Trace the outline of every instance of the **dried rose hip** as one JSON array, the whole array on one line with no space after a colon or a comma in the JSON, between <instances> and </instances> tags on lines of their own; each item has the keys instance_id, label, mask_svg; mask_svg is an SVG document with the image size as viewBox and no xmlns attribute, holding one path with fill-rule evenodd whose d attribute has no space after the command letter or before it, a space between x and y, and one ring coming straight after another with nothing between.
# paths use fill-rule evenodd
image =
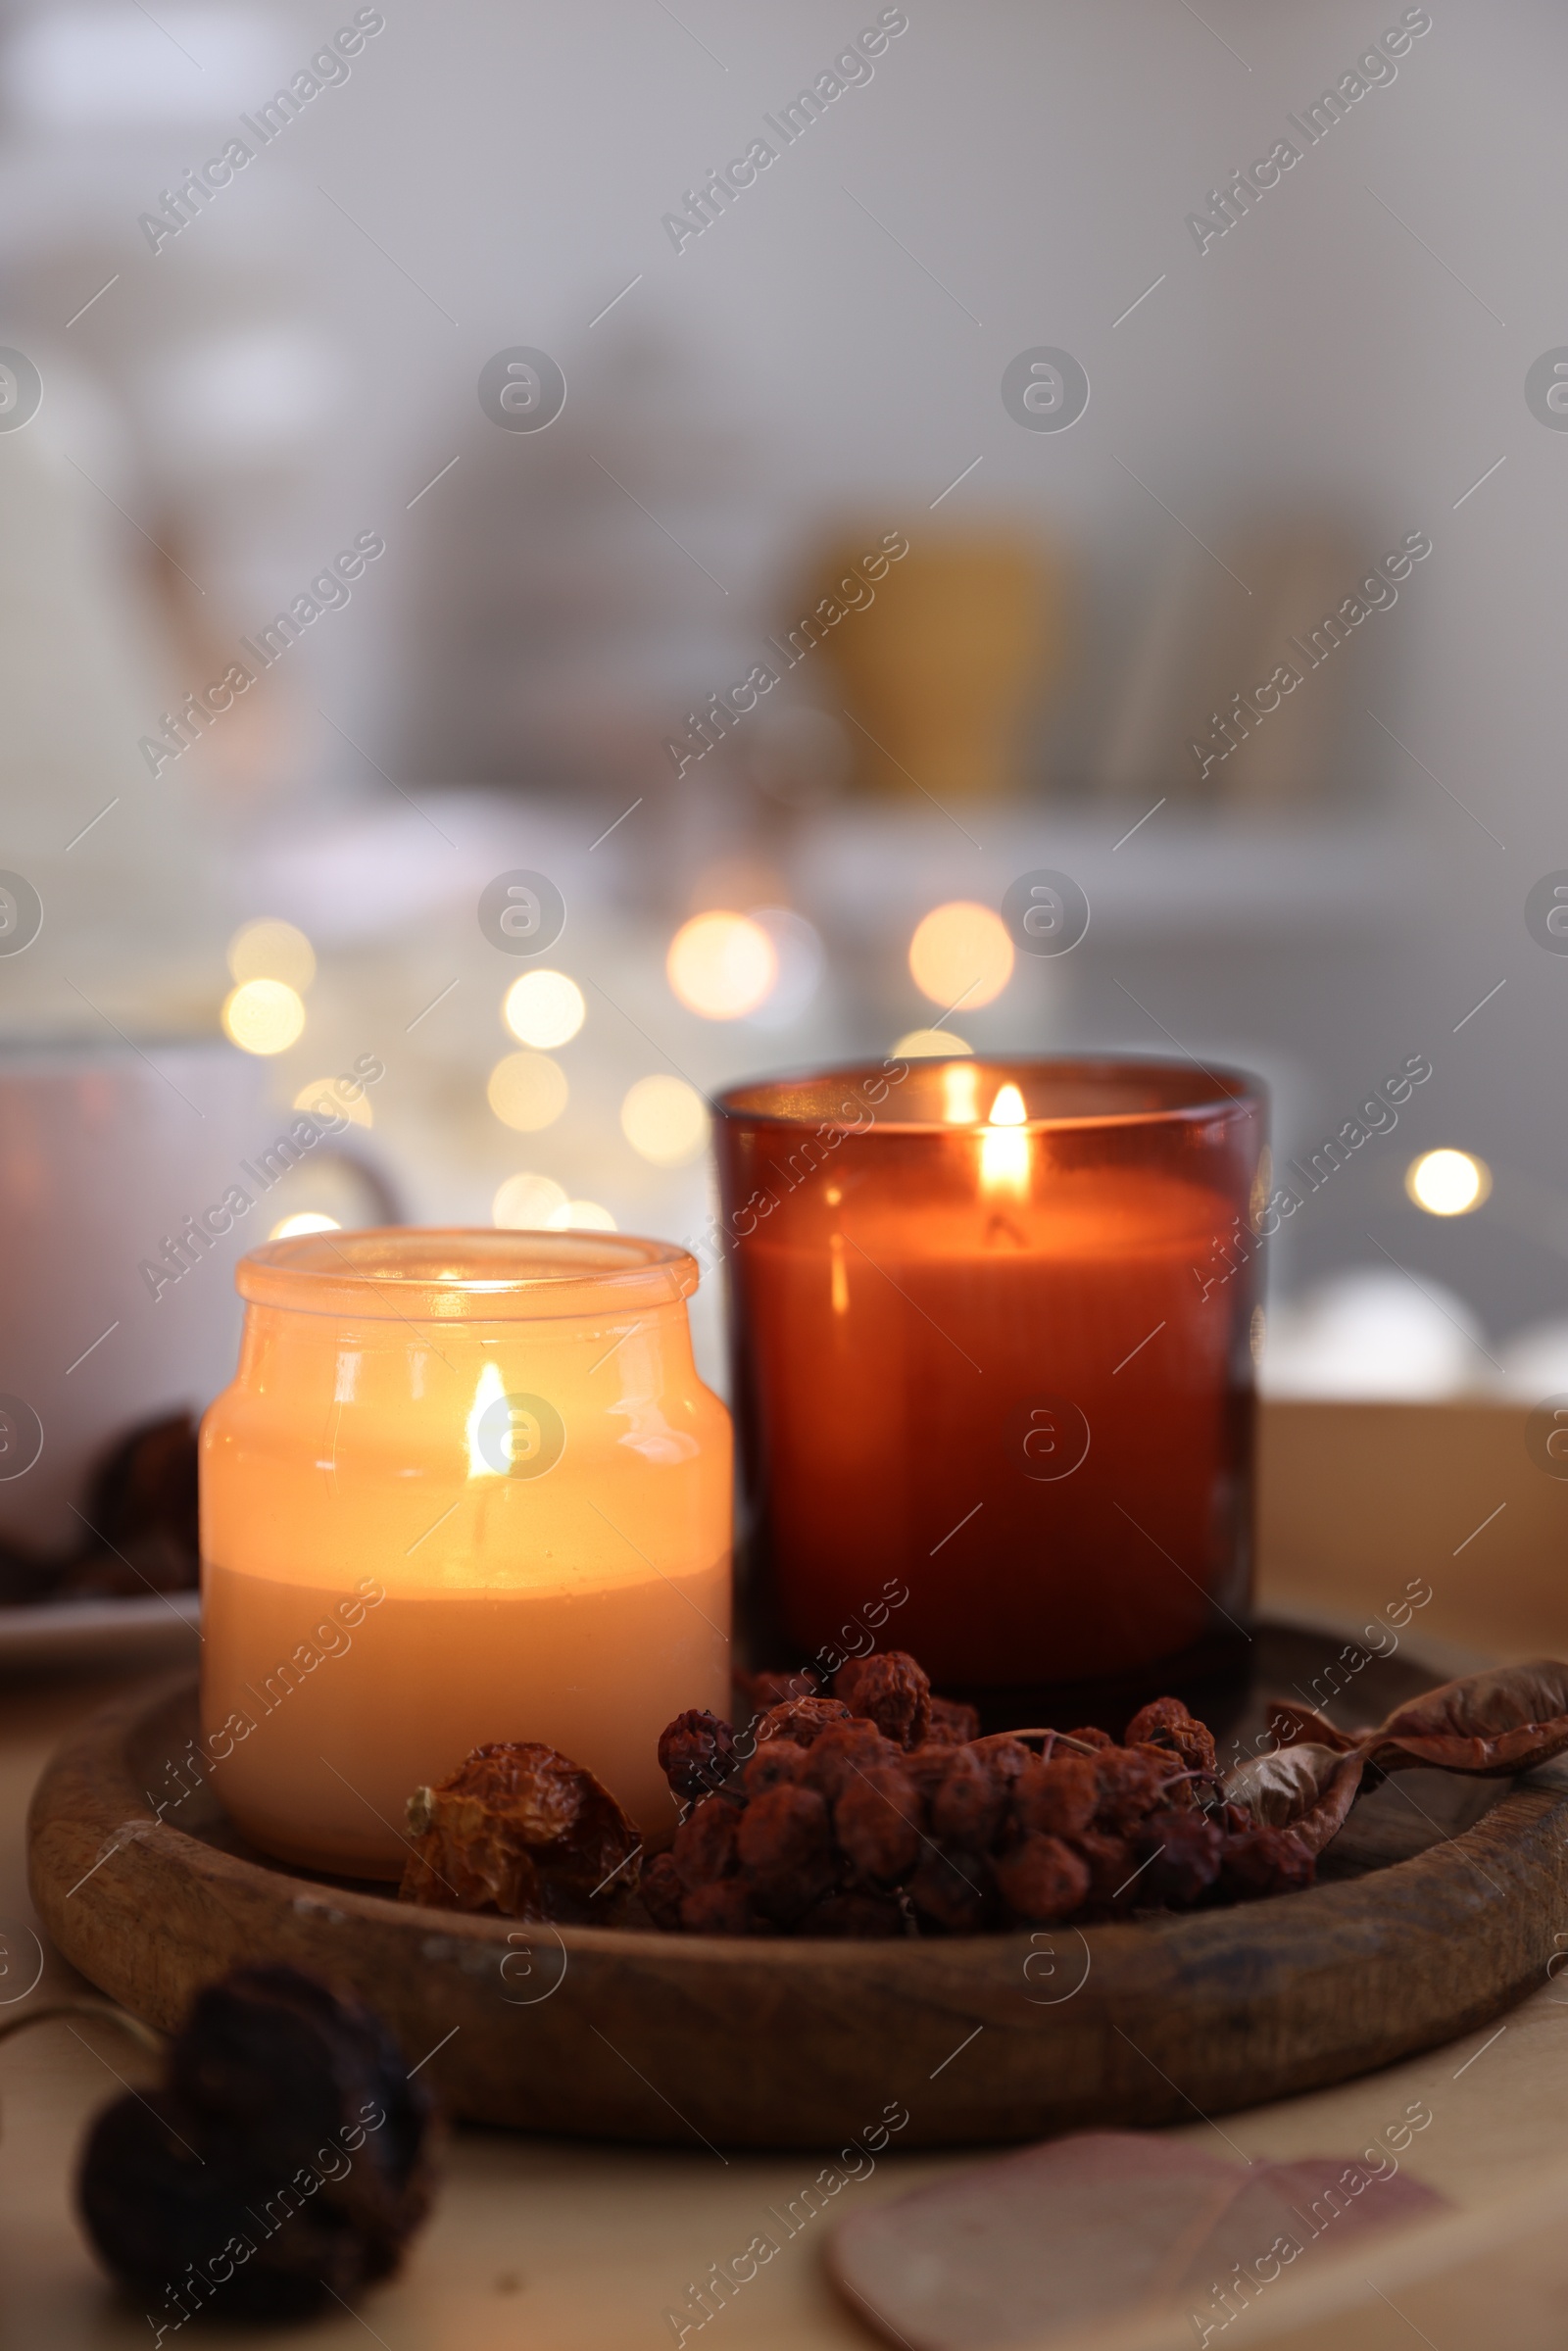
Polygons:
<instances>
[{"instance_id":1,"label":"dried rose hip","mask_svg":"<svg viewBox=\"0 0 1568 2351\"><path fill-rule=\"evenodd\" d=\"M642 1870L638 1891L642 1904L655 1926L666 1932L675 1932L680 1928L682 1903L686 1891L671 1854L666 1852L659 1855Z\"/></svg>"},{"instance_id":2,"label":"dried rose hip","mask_svg":"<svg viewBox=\"0 0 1568 2351\"><path fill-rule=\"evenodd\" d=\"M1032 1758L1015 1779L1013 1790L1013 1815L1023 1831L1073 1838L1090 1829L1099 1801L1099 1780L1095 1759L1066 1754L1044 1759Z\"/></svg>"},{"instance_id":3,"label":"dried rose hip","mask_svg":"<svg viewBox=\"0 0 1568 2351\"><path fill-rule=\"evenodd\" d=\"M902 1749L918 1746L927 1737L931 1721L931 1696L929 1679L913 1657L902 1650L891 1650L849 1661L835 1676L834 1692L855 1715L870 1720Z\"/></svg>"},{"instance_id":4,"label":"dried rose hip","mask_svg":"<svg viewBox=\"0 0 1568 2351\"><path fill-rule=\"evenodd\" d=\"M682 1885L689 1891L734 1873L738 1866L736 1845L738 1827L743 1816L740 1809L719 1796L710 1796L696 1806L676 1831L672 1850L672 1862Z\"/></svg>"},{"instance_id":5,"label":"dried rose hip","mask_svg":"<svg viewBox=\"0 0 1568 2351\"><path fill-rule=\"evenodd\" d=\"M1219 1876L1224 1842L1222 1832L1198 1811L1165 1809L1148 1816L1133 1843L1137 1862L1145 1864L1132 1889L1136 1905L1189 1908L1199 1902Z\"/></svg>"},{"instance_id":6,"label":"dried rose hip","mask_svg":"<svg viewBox=\"0 0 1568 2351\"><path fill-rule=\"evenodd\" d=\"M927 1842L907 1889L922 1928L948 1934L977 1934L984 1925L990 1896L995 1890L990 1859L965 1849L950 1850Z\"/></svg>"},{"instance_id":7,"label":"dried rose hip","mask_svg":"<svg viewBox=\"0 0 1568 2351\"><path fill-rule=\"evenodd\" d=\"M76 2193L87 2233L111 2273L137 2294L171 2309L170 2327L210 2307L224 2316L272 2319L306 2317L391 2274L429 2207L430 2102L422 2083L411 2080L384 2025L368 2009L292 1967L242 1969L201 1992L170 2048L163 2086L117 2100L98 2115L85 2143Z\"/></svg>"},{"instance_id":8,"label":"dried rose hip","mask_svg":"<svg viewBox=\"0 0 1568 2351\"><path fill-rule=\"evenodd\" d=\"M1080 1727L1062 1736L1079 1743L1098 1749L1109 1748L1115 1743L1105 1732L1094 1727Z\"/></svg>"},{"instance_id":9,"label":"dried rose hip","mask_svg":"<svg viewBox=\"0 0 1568 2351\"><path fill-rule=\"evenodd\" d=\"M825 1729L805 1756L801 1779L832 1802L858 1773L885 1766L902 1767L906 1760L902 1751L867 1721L851 1721Z\"/></svg>"},{"instance_id":10,"label":"dried rose hip","mask_svg":"<svg viewBox=\"0 0 1568 2351\"><path fill-rule=\"evenodd\" d=\"M1180 1756L1183 1766L1194 1771L1212 1773L1218 1768L1214 1740L1207 1726L1192 1717L1181 1701L1169 1696L1155 1699L1137 1713L1127 1727L1125 1741L1129 1747L1145 1743L1167 1746Z\"/></svg>"},{"instance_id":11,"label":"dried rose hip","mask_svg":"<svg viewBox=\"0 0 1568 2351\"><path fill-rule=\"evenodd\" d=\"M1120 1901L1125 1907L1136 1888L1127 1885L1138 1865L1129 1840L1091 1830L1073 1839L1074 1848L1088 1864L1090 1875L1089 1900L1097 1911L1108 1914Z\"/></svg>"},{"instance_id":12,"label":"dried rose hip","mask_svg":"<svg viewBox=\"0 0 1568 2351\"><path fill-rule=\"evenodd\" d=\"M809 1746L826 1729L852 1719L850 1708L837 1698L809 1697L784 1700L768 1708L759 1719L755 1727L759 1744L775 1738L788 1738L803 1746Z\"/></svg>"},{"instance_id":13,"label":"dried rose hip","mask_svg":"<svg viewBox=\"0 0 1568 2351\"><path fill-rule=\"evenodd\" d=\"M640 1838L618 1803L593 1775L548 1745L527 1741L481 1745L436 1788L416 1791L407 1809L413 1848L400 1888L400 1900L472 1911L496 1911L514 1918L611 1924L624 1912L634 1884Z\"/></svg>"},{"instance_id":14,"label":"dried rose hip","mask_svg":"<svg viewBox=\"0 0 1568 2351\"><path fill-rule=\"evenodd\" d=\"M876 1886L894 1886L914 1869L921 1849L916 1797L907 1778L896 1768L874 1764L870 1769L853 1774L842 1787L833 1806L833 1826L840 1848L856 1877Z\"/></svg>"},{"instance_id":15,"label":"dried rose hip","mask_svg":"<svg viewBox=\"0 0 1568 2351\"><path fill-rule=\"evenodd\" d=\"M756 1904L771 1919L786 1926L828 1891L834 1881L835 1861L828 1808L815 1789L788 1785L775 1788L749 1804L740 1817L737 1845L741 1871Z\"/></svg>"},{"instance_id":16,"label":"dried rose hip","mask_svg":"<svg viewBox=\"0 0 1568 2351\"><path fill-rule=\"evenodd\" d=\"M1100 1751L1094 1759L1099 1788L1098 1826L1112 1836L1124 1836L1158 1803L1169 1759L1147 1748L1133 1749L1111 1746Z\"/></svg>"},{"instance_id":17,"label":"dried rose hip","mask_svg":"<svg viewBox=\"0 0 1568 2351\"><path fill-rule=\"evenodd\" d=\"M745 1765L742 1780L746 1797L752 1798L766 1792L769 1788L792 1782L800 1778L811 1752L788 1738L775 1739L760 1746Z\"/></svg>"},{"instance_id":18,"label":"dried rose hip","mask_svg":"<svg viewBox=\"0 0 1568 2351\"><path fill-rule=\"evenodd\" d=\"M994 1863L998 1888L1012 1917L1021 1923L1045 1925L1066 1917L1082 1906L1090 1891L1090 1868L1080 1854L1056 1837L1038 1833L1027 1836L1021 1843Z\"/></svg>"},{"instance_id":19,"label":"dried rose hip","mask_svg":"<svg viewBox=\"0 0 1568 2351\"><path fill-rule=\"evenodd\" d=\"M677 1800L688 1804L719 1786L732 1772L735 1762L735 1739L731 1726L706 1709L689 1709L677 1716L661 1734L658 1746L659 1763Z\"/></svg>"},{"instance_id":20,"label":"dried rose hip","mask_svg":"<svg viewBox=\"0 0 1568 2351\"><path fill-rule=\"evenodd\" d=\"M679 1921L684 1932L694 1934L741 1935L767 1931L768 1922L759 1918L753 1906L747 1886L738 1878L726 1878L699 1886L684 1896Z\"/></svg>"},{"instance_id":21,"label":"dried rose hip","mask_svg":"<svg viewBox=\"0 0 1568 2351\"><path fill-rule=\"evenodd\" d=\"M1225 1837L1219 1883L1222 1894L1238 1902L1301 1889L1314 1884L1316 1869L1315 1856L1288 1828L1248 1827Z\"/></svg>"},{"instance_id":22,"label":"dried rose hip","mask_svg":"<svg viewBox=\"0 0 1568 2351\"><path fill-rule=\"evenodd\" d=\"M926 1737L928 1743L959 1744L979 1738L980 1720L977 1710L968 1704L932 1695L930 1702L930 1724Z\"/></svg>"},{"instance_id":23,"label":"dried rose hip","mask_svg":"<svg viewBox=\"0 0 1568 2351\"><path fill-rule=\"evenodd\" d=\"M1006 1807L1006 1791L982 1756L966 1745L950 1750L950 1765L930 1803L931 1833L943 1843L982 1850L990 1846L1001 1826Z\"/></svg>"}]
</instances>

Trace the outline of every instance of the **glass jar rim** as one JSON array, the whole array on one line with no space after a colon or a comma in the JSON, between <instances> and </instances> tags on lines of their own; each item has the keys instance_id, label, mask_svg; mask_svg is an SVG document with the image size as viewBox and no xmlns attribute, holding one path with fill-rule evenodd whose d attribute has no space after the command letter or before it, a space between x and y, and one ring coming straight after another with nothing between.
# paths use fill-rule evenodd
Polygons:
<instances>
[{"instance_id":1,"label":"glass jar rim","mask_svg":"<svg viewBox=\"0 0 1568 2351\"><path fill-rule=\"evenodd\" d=\"M700 1270L691 1252L677 1244L621 1234L452 1227L373 1227L296 1236L269 1242L243 1254L235 1268L235 1287L246 1302L312 1313L373 1320L466 1322L577 1317L679 1304L697 1289Z\"/></svg>"},{"instance_id":2,"label":"glass jar rim","mask_svg":"<svg viewBox=\"0 0 1568 2351\"><path fill-rule=\"evenodd\" d=\"M767 1124L787 1129L829 1127L854 1135L878 1131L907 1136L938 1136L990 1123L984 1113L968 1118L900 1115L888 1095L913 1074L961 1069L992 1073L998 1087L1011 1083L1024 1091L1029 1080L1104 1090L1104 1105L1033 1112L1007 1124L1037 1132L1172 1124L1254 1111L1266 1102L1266 1086L1252 1074L1227 1065L1210 1066L1152 1055L1035 1055L967 1053L845 1064L818 1071L745 1082L721 1092L710 1105L722 1125ZM1112 1098L1118 1085L1125 1096L1140 1085L1150 1092L1164 1091L1166 1100L1116 1105Z\"/></svg>"}]
</instances>

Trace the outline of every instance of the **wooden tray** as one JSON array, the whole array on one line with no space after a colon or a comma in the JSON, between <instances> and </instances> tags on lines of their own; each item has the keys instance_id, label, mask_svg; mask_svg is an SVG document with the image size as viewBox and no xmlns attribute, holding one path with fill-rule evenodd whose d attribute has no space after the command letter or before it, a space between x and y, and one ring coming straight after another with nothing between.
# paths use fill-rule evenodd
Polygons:
<instances>
[{"instance_id":1,"label":"wooden tray","mask_svg":"<svg viewBox=\"0 0 1568 2351\"><path fill-rule=\"evenodd\" d=\"M172 2027L196 1988L240 1962L284 1959L352 1986L378 2009L457 2116L540 2131L686 2145L836 2147L905 2108L899 2148L998 2142L1092 2125L1159 2125L1258 2103L1366 2072L1481 2025L1543 1980L1568 1877L1568 1770L1557 1764L1515 1784L1404 1774L1358 1806L1311 1891L1240 1908L1042 1934L870 1944L684 1938L600 1929L548 1929L400 1904L382 1894L287 1872L245 1848L205 1787L159 1821L149 1800L196 1730L195 1683L184 1678L119 1702L65 1746L41 1780L29 1820L31 1890L58 1947L95 1984L155 2026ZM1306 1691L1340 1645L1332 1637L1276 1627L1258 1631L1259 1690ZM1399 1657L1367 1663L1349 1693L1353 1717L1367 1720L1443 1677Z\"/></svg>"}]
</instances>

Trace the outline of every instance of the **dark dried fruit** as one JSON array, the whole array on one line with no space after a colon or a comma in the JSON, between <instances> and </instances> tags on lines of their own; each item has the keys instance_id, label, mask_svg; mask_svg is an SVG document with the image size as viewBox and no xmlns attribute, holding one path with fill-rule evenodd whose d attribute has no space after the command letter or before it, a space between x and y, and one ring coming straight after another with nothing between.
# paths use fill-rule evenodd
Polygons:
<instances>
[{"instance_id":1,"label":"dark dried fruit","mask_svg":"<svg viewBox=\"0 0 1568 2351\"><path fill-rule=\"evenodd\" d=\"M413 1849L399 1891L402 1900L471 1911L494 1911L513 1918L611 1924L624 1912L634 1886L639 1835L616 1801L593 1775L548 1745L530 1741L487 1744L476 1749L437 1788L417 1790L407 1810Z\"/></svg>"},{"instance_id":2,"label":"dark dried fruit","mask_svg":"<svg viewBox=\"0 0 1568 2351\"><path fill-rule=\"evenodd\" d=\"M77 2193L85 2228L105 2265L130 2291L170 2313L166 2329L210 2307L224 2316L276 2319L310 2316L391 2273L429 2206L430 2103L423 2085L411 2079L383 2024L367 2009L291 1967L242 1969L200 1993L170 2049L163 2086L117 2100L98 2115L85 2142Z\"/></svg>"},{"instance_id":3,"label":"dark dried fruit","mask_svg":"<svg viewBox=\"0 0 1568 2351\"><path fill-rule=\"evenodd\" d=\"M902 1751L867 1721L852 1721L826 1729L806 1755L801 1778L832 1803L858 1773L885 1766L903 1767L906 1759Z\"/></svg>"},{"instance_id":4,"label":"dark dried fruit","mask_svg":"<svg viewBox=\"0 0 1568 2351\"><path fill-rule=\"evenodd\" d=\"M1006 1809L1007 1792L985 1759L967 1744L953 1750L949 1768L931 1800L930 1818L933 1835L942 1842L977 1850L989 1849L1000 1829Z\"/></svg>"},{"instance_id":5,"label":"dark dried fruit","mask_svg":"<svg viewBox=\"0 0 1568 2351\"><path fill-rule=\"evenodd\" d=\"M750 1799L765 1792L769 1788L792 1782L800 1777L811 1752L786 1738L775 1739L760 1746L745 1765L742 1780L746 1794Z\"/></svg>"},{"instance_id":6,"label":"dark dried fruit","mask_svg":"<svg viewBox=\"0 0 1568 2351\"><path fill-rule=\"evenodd\" d=\"M1192 1717L1183 1703L1174 1697L1161 1697L1151 1702L1132 1718L1124 1738L1128 1747L1146 1743L1168 1746L1189 1770L1212 1774L1217 1768L1215 1744L1207 1726Z\"/></svg>"},{"instance_id":7,"label":"dark dried fruit","mask_svg":"<svg viewBox=\"0 0 1568 2351\"><path fill-rule=\"evenodd\" d=\"M1219 1876L1224 1842L1221 1831L1198 1811L1163 1810L1148 1818L1134 1842L1135 1859L1143 1866L1133 1888L1136 1907L1162 1906L1189 1909L1200 1900Z\"/></svg>"},{"instance_id":8,"label":"dark dried fruit","mask_svg":"<svg viewBox=\"0 0 1568 2351\"><path fill-rule=\"evenodd\" d=\"M1014 1786L1013 1802L1015 1817L1023 1830L1073 1838L1090 1829L1101 1795L1095 1759L1066 1754L1044 1760L1032 1758L1019 1774Z\"/></svg>"},{"instance_id":9,"label":"dark dried fruit","mask_svg":"<svg viewBox=\"0 0 1568 2351\"><path fill-rule=\"evenodd\" d=\"M686 1890L670 1852L659 1855L642 1870L638 1890L642 1905L655 1926L665 1932L676 1932L680 1928L682 1903Z\"/></svg>"},{"instance_id":10,"label":"dark dried fruit","mask_svg":"<svg viewBox=\"0 0 1568 2351\"><path fill-rule=\"evenodd\" d=\"M1135 1889L1127 1885L1138 1865L1128 1839L1093 1831L1074 1838L1074 1847L1088 1864L1090 1875L1089 1900L1097 1911L1108 1914L1119 1900L1124 1904Z\"/></svg>"},{"instance_id":11,"label":"dark dried fruit","mask_svg":"<svg viewBox=\"0 0 1568 2351\"><path fill-rule=\"evenodd\" d=\"M968 1704L932 1695L930 1725L926 1736L928 1743L958 1744L978 1739L980 1732L980 1719L977 1710Z\"/></svg>"},{"instance_id":12,"label":"dark dried fruit","mask_svg":"<svg viewBox=\"0 0 1568 2351\"><path fill-rule=\"evenodd\" d=\"M931 1719L930 1680L912 1656L901 1650L891 1650L849 1661L835 1676L834 1692L855 1715L873 1721L887 1738L906 1750L920 1745L928 1735Z\"/></svg>"},{"instance_id":13,"label":"dark dried fruit","mask_svg":"<svg viewBox=\"0 0 1568 2351\"><path fill-rule=\"evenodd\" d=\"M1095 1758L1099 1788L1097 1824L1111 1836L1124 1836L1159 1802L1167 1760L1149 1748L1130 1749L1111 1746L1101 1751Z\"/></svg>"},{"instance_id":14,"label":"dark dried fruit","mask_svg":"<svg viewBox=\"0 0 1568 2351\"><path fill-rule=\"evenodd\" d=\"M1104 1731L1092 1727L1081 1727L1062 1736L1080 1744L1099 1749L1108 1748L1115 1743Z\"/></svg>"},{"instance_id":15,"label":"dark dried fruit","mask_svg":"<svg viewBox=\"0 0 1568 2351\"><path fill-rule=\"evenodd\" d=\"M1219 1884L1222 1894L1235 1902L1304 1889L1314 1883L1316 1864L1314 1855L1290 1829L1266 1827L1246 1829L1225 1838Z\"/></svg>"},{"instance_id":16,"label":"dark dried fruit","mask_svg":"<svg viewBox=\"0 0 1568 2351\"><path fill-rule=\"evenodd\" d=\"M922 1927L944 1934L969 1934L981 1931L995 1883L989 1858L964 1850L952 1851L927 1841L907 1889Z\"/></svg>"},{"instance_id":17,"label":"dark dried fruit","mask_svg":"<svg viewBox=\"0 0 1568 2351\"><path fill-rule=\"evenodd\" d=\"M759 1744L775 1738L788 1738L803 1746L809 1746L826 1729L852 1719L850 1708L836 1698L805 1697L786 1700L768 1708L759 1719L755 1727Z\"/></svg>"},{"instance_id":18,"label":"dark dried fruit","mask_svg":"<svg viewBox=\"0 0 1568 2351\"><path fill-rule=\"evenodd\" d=\"M1013 1918L1024 1924L1046 1925L1066 1917L1081 1907L1090 1892L1091 1874L1087 1862L1071 1846L1052 1835L1033 1834L995 1863L996 1886Z\"/></svg>"},{"instance_id":19,"label":"dark dried fruit","mask_svg":"<svg viewBox=\"0 0 1568 2351\"><path fill-rule=\"evenodd\" d=\"M742 1816L740 1809L719 1796L710 1797L699 1803L676 1830L671 1856L676 1873L687 1891L734 1874L739 1865L736 1850L737 1833Z\"/></svg>"},{"instance_id":20,"label":"dark dried fruit","mask_svg":"<svg viewBox=\"0 0 1568 2351\"><path fill-rule=\"evenodd\" d=\"M685 1933L741 1935L768 1930L768 1922L759 1919L752 1906L748 1886L738 1878L726 1878L699 1886L684 1897L681 1908L681 1925Z\"/></svg>"},{"instance_id":21,"label":"dark dried fruit","mask_svg":"<svg viewBox=\"0 0 1568 2351\"><path fill-rule=\"evenodd\" d=\"M661 1735L658 1747L659 1764L679 1803L690 1803L720 1786L735 1769L735 1739L731 1726L708 1710L690 1709L677 1716Z\"/></svg>"},{"instance_id":22,"label":"dark dried fruit","mask_svg":"<svg viewBox=\"0 0 1568 2351\"><path fill-rule=\"evenodd\" d=\"M741 1869L758 1906L772 1920L789 1924L831 1888L836 1870L828 1807L816 1790L800 1786L784 1786L773 1788L748 1805L740 1817L737 1845Z\"/></svg>"},{"instance_id":23,"label":"dark dried fruit","mask_svg":"<svg viewBox=\"0 0 1568 2351\"><path fill-rule=\"evenodd\" d=\"M916 1866L921 1846L916 1796L906 1776L896 1768L874 1765L868 1770L855 1773L843 1786L833 1805L833 1826L841 1851L857 1877L876 1886L894 1886Z\"/></svg>"}]
</instances>

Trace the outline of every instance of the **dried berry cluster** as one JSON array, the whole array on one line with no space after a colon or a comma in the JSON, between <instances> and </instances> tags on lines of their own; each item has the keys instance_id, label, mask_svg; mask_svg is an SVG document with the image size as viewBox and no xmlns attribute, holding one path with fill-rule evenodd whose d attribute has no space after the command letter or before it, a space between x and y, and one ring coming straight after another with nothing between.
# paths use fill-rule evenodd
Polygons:
<instances>
[{"instance_id":1,"label":"dried berry cluster","mask_svg":"<svg viewBox=\"0 0 1568 2351\"><path fill-rule=\"evenodd\" d=\"M361 2285L390 2275L429 2206L430 2103L422 2084L411 2079L385 2027L371 2012L290 1966L242 1969L198 1994L185 2024L169 2045L165 2081L146 2094L131 2092L102 2110L85 2143L77 2193L88 2234L111 2272L165 2316L162 2334L212 2305L225 2316L281 2319L332 2308Z\"/></svg>"},{"instance_id":2,"label":"dried berry cluster","mask_svg":"<svg viewBox=\"0 0 1568 2351\"><path fill-rule=\"evenodd\" d=\"M763 1708L747 1742L710 1714L681 1715L661 1739L661 1763L686 1811L670 1850L643 1870L641 1898L656 1923L669 1932L856 1937L956 1934L1259 1896L1310 1884L1314 1856L1288 1827L1264 1826L1223 1797L1211 1736L1174 1697L1155 1700L1133 1719L1122 1746L1098 1730L978 1738L971 1711L932 1697L925 1673L906 1652L879 1652L842 1668L831 1696L783 1693Z\"/></svg>"}]
</instances>

